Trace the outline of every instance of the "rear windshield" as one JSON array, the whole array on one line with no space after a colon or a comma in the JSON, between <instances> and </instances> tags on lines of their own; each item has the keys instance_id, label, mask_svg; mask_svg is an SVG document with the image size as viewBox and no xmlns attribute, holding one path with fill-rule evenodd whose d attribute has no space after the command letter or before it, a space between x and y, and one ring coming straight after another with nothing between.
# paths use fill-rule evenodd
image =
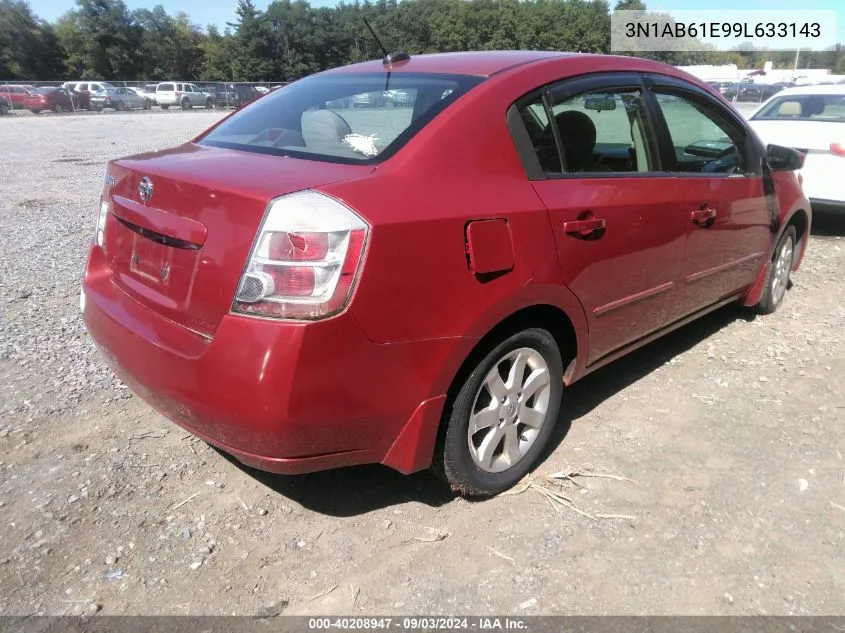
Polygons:
<instances>
[{"instance_id":1,"label":"rear windshield","mask_svg":"<svg viewBox=\"0 0 845 633\"><path fill-rule=\"evenodd\" d=\"M48 94L57 90L57 88L53 87L41 87L31 91L40 94Z\"/></svg>"},{"instance_id":2,"label":"rear windshield","mask_svg":"<svg viewBox=\"0 0 845 633\"><path fill-rule=\"evenodd\" d=\"M158 85L156 90L159 91L165 92L169 92L174 91L174 84L164 83Z\"/></svg>"},{"instance_id":3,"label":"rear windshield","mask_svg":"<svg viewBox=\"0 0 845 633\"><path fill-rule=\"evenodd\" d=\"M810 95L785 95L777 98L752 118L752 120L807 120L827 122L845 122L845 95L827 95L814 94Z\"/></svg>"},{"instance_id":4,"label":"rear windshield","mask_svg":"<svg viewBox=\"0 0 845 633\"><path fill-rule=\"evenodd\" d=\"M483 79L476 76L408 73L394 74L340 74L318 75L304 79L269 93L226 120L200 140L200 144L253 152L346 163L376 163L392 155L441 111Z\"/></svg>"}]
</instances>

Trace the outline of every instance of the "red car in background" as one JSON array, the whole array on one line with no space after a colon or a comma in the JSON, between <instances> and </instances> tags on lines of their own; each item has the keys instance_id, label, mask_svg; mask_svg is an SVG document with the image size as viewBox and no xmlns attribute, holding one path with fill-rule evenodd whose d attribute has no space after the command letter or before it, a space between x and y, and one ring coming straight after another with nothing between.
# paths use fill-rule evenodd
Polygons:
<instances>
[{"instance_id":1,"label":"red car in background","mask_svg":"<svg viewBox=\"0 0 845 633\"><path fill-rule=\"evenodd\" d=\"M14 108L24 107L23 102L28 95L31 88L26 87L22 85L14 85L0 84L0 98L3 98Z\"/></svg>"},{"instance_id":2,"label":"red car in background","mask_svg":"<svg viewBox=\"0 0 845 633\"><path fill-rule=\"evenodd\" d=\"M727 303L738 303L768 314L779 306L807 247L812 213L795 174L804 157L792 149L764 145L724 98L696 78L668 65L630 57L542 52L478 52L414 56L400 54L307 77L264 96L180 147L110 161L80 299L85 324L112 368L132 389L167 417L248 465L280 473L298 473L377 461L405 473L430 467L464 494L494 494L515 484L536 464L552 433L567 386L605 364ZM401 90L408 102L343 109L339 104L357 95Z\"/></svg>"},{"instance_id":3,"label":"red car in background","mask_svg":"<svg viewBox=\"0 0 845 633\"><path fill-rule=\"evenodd\" d=\"M39 113L45 110L50 110L57 113L84 109L91 109L90 97L85 93L72 92L60 87L42 87L33 89L24 99L22 106L35 113Z\"/></svg>"}]
</instances>

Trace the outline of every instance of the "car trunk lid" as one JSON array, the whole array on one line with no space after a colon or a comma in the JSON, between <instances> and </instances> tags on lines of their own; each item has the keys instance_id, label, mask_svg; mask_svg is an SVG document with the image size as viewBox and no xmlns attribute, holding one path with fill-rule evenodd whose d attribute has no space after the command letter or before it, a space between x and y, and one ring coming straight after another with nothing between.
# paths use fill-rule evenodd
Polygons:
<instances>
[{"instance_id":1,"label":"car trunk lid","mask_svg":"<svg viewBox=\"0 0 845 633\"><path fill-rule=\"evenodd\" d=\"M205 336L212 336L224 315L229 312L242 271L270 200L284 194L362 176L372 171L374 167L345 165L187 144L164 152L139 155L111 162L107 178L114 183L103 195L110 205L104 240L104 246L113 282L132 298L174 322Z\"/></svg>"}]
</instances>

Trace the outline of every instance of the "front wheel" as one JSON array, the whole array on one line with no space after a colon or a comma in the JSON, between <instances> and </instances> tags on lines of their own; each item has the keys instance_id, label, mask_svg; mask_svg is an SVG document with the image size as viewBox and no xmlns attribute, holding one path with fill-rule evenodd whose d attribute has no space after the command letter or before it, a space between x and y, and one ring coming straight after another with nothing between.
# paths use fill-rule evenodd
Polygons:
<instances>
[{"instance_id":1,"label":"front wheel","mask_svg":"<svg viewBox=\"0 0 845 633\"><path fill-rule=\"evenodd\" d=\"M761 314L771 314L779 307L790 284L790 275L793 267L797 234L794 226L789 226L784 232L775 249L766 279L766 287L762 298L756 309Z\"/></svg>"},{"instance_id":2,"label":"front wheel","mask_svg":"<svg viewBox=\"0 0 845 633\"><path fill-rule=\"evenodd\" d=\"M213 109L214 107L214 103L212 99L208 97L205 102L205 108L208 109Z\"/></svg>"},{"instance_id":3,"label":"front wheel","mask_svg":"<svg viewBox=\"0 0 845 633\"><path fill-rule=\"evenodd\" d=\"M56 113L62 113L64 110L63 106L60 104L55 104L53 108L53 111Z\"/></svg>"},{"instance_id":4,"label":"front wheel","mask_svg":"<svg viewBox=\"0 0 845 633\"><path fill-rule=\"evenodd\" d=\"M191 109L191 105L189 100L184 98L181 102L181 108L183 111Z\"/></svg>"},{"instance_id":5,"label":"front wheel","mask_svg":"<svg viewBox=\"0 0 845 633\"><path fill-rule=\"evenodd\" d=\"M545 329L531 328L512 335L498 343L482 358L465 379L457 394L444 412L445 430L442 434L434 464L435 471L445 479L453 489L467 496L496 494L513 486L532 468L548 441L558 414L563 386L563 361L555 338Z\"/></svg>"}]
</instances>

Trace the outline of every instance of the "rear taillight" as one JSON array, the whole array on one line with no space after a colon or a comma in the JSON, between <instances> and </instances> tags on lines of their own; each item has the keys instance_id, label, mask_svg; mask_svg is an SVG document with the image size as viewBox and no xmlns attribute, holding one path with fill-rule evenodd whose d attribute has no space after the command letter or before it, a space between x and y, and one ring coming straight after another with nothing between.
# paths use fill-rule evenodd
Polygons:
<instances>
[{"instance_id":1,"label":"rear taillight","mask_svg":"<svg viewBox=\"0 0 845 633\"><path fill-rule=\"evenodd\" d=\"M98 246L103 247L105 243L105 237L104 235L107 215L109 211L109 203L105 201L101 201L101 204L97 219L96 230L96 239Z\"/></svg>"},{"instance_id":2,"label":"rear taillight","mask_svg":"<svg viewBox=\"0 0 845 633\"><path fill-rule=\"evenodd\" d=\"M836 155L841 156L845 156L845 143L830 143L830 152Z\"/></svg>"},{"instance_id":3,"label":"rear taillight","mask_svg":"<svg viewBox=\"0 0 845 633\"><path fill-rule=\"evenodd\" d=\"M369 230L367 223L347 206L329 196L313 191L302 191L277 198L269 206L238 287L233 307L236 312L269 317L299 319L320 319L336 313L343 309L350 298L360 267Z\"/></svg>"}]
</instances>

